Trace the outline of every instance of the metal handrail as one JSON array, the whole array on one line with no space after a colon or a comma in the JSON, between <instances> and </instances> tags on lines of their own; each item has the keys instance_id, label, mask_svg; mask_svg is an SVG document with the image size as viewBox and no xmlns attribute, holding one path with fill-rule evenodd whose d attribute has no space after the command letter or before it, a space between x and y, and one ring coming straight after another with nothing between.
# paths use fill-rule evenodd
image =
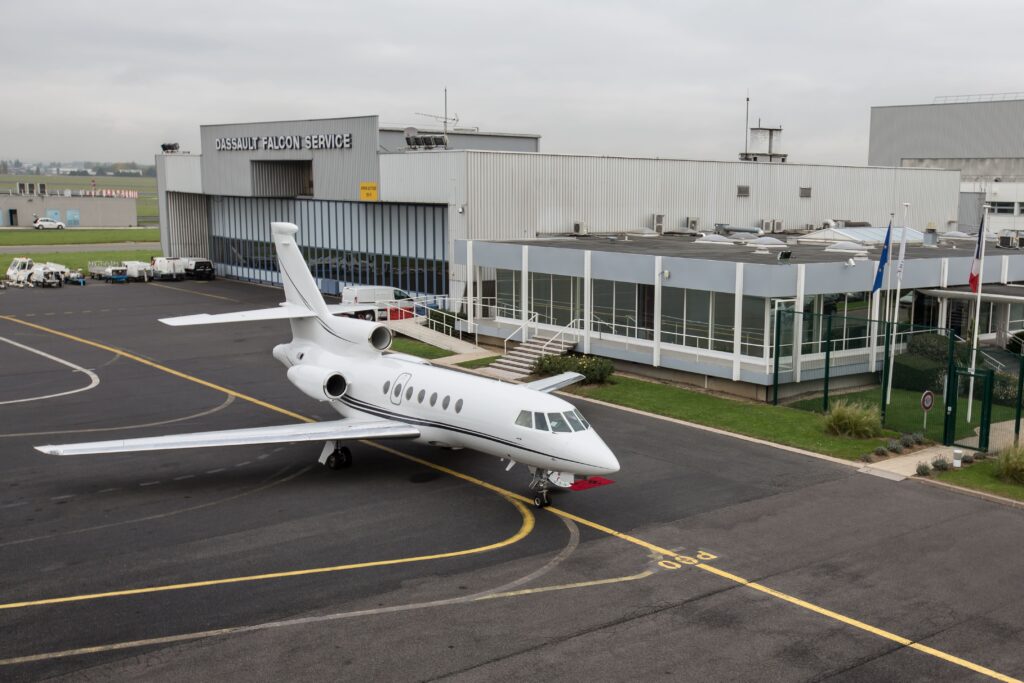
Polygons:
<instances>
[{"instance_id":1,"label":"metal handrail","mask_svg":"<svg viewBox=\"0 0 1024 683\"><path fill-rule=\"evenodd\" d=\"M520 325L509 335L504 340L503 351L506 356L508 352L507 346L508 342L518 333L522 331L529 326L531 322L534 323L536 330L536 324L539 314L534 312Z\"/></svg>"},{"instance_id":2,"label":"metal handrail","mask_svg":"<svg viewBox=\"0 0 1024 683\"><path fill-rule=\"evenodd\" d=\"M575 328L577 324L585 322L583 318L577 318L561 329L554 335L541 347L540 352L544 353L544 350L560 336L567 332L571 328Z\"/></svg>"},{"instance_id":3,"label":"metal handrail","mask_svg":"<svg viewBox=\"0 0 1024 683\"><path fill-rule=\"evenodd\" d=\"M996 367L997 372L1005 372L1005 365L983 350L979 346L976 351L990 364ZM968 341L957 334L953 332L954 339L965 343L969 343Z\"/></svg>"}]
</instances>

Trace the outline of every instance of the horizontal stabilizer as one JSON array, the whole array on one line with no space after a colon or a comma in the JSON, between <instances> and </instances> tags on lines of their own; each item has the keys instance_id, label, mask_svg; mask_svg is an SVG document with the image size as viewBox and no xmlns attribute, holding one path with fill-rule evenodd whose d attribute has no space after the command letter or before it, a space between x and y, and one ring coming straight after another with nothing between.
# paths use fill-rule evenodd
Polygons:
<instances>
[{"instance_id":1,"label":"horizontal stabilizer","mask_svg":"<svg viewBox=\"0 0 1024 683\"><path fill-rule=\"evenodd\" d=\"M238 322L246 322L285 319L308 318L316 315L313 311L301 306L289 304L283 304L277 307L219 314L199 314L166 318L159 319L162 323L172 326L183 326Z\"/></svg>"},{"instance_id":2,"label":"horizontal stabilizer","mask_svg":"<svg viewBox=\"0 0 1024 683\"><path fill-rule=\"evenodd\" d=\"M585 378L582 374L574 372L567 372L533 381L522 385L527 388L546 393L551 392L578 382Z\"/></svg>"},{"instance_id":3,"label":"horizontal stabilizer","mask_svg":"<svg viewBox=\"0 0 1024 683\"><path fill-rule=\"evenodd\" d=\"M42 446L35 449L50 455L66 456L99 453L112 453L208 447L335 440L405 438L416 438L421 434L416 428L401 422L386 420L361 421L349 420L332 421L193 433L166 436Z\"/></svg>"}]
</instances>

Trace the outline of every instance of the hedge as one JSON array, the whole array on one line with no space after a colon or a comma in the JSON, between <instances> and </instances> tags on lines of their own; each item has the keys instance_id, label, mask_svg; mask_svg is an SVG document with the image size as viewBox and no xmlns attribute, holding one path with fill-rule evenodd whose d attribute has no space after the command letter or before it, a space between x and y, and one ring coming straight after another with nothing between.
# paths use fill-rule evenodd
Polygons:
<instances>
[{"instance_id":1,"label":"hedge","mask_svg":"<svg viewBox=\"0 0 1024 683\"><path fill-rule=\"evenodd\" d=\"M555 375L565 372L577 372L584 375L584 384L604 383L614 370L614 365L610 359L586 355L573 354L562 356L543 356L535 362L534 373L541 376Z\"/></svg>"},{"instance_id":2,"label":"hedge","mask_svg":"<svg viewBox=\"0 0 1024 683\"><path fill-rule=\"evenodd\" d=\"M921 355L900 354L893 360L893 372L892 387L916 391L930 390L934 392L942 392L945 378L948 368L946 363Z\"/></svg>"}]
</instances>

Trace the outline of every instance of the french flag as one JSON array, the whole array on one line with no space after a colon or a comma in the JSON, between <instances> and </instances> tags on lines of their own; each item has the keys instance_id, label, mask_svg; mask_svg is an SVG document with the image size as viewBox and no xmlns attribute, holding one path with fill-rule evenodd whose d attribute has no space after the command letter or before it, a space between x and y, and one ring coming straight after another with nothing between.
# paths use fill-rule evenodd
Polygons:
<instances>
[{"instance_id":1,"label":"french flag","mask_svg":"<svg viewBox=\"0 0 1024 683\"><path fill-rule=\"evenodd\" d=\"M979 230L978 239L969 277L969 284L972 292L977 293L981 285L980 276L982 265L985 229L983 217L982 223Z\"/></svg>"}]
</instances>

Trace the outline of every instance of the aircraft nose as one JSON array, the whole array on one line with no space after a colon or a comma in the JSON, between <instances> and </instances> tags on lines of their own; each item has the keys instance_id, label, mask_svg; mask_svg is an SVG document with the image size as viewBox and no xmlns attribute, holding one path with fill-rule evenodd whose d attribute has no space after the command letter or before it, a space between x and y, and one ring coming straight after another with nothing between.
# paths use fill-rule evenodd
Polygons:
<instances>
[{"instance_id":1,"label":"aircraft nose","mask_svg":"<svg viewBox=\"0 0 1024 683\"><path fill-rule=\"evenodd\" d=\"M588 461L594 468L599 470L598 474L611 474L619 471L620 467L619 463L615 455L599 436L595 435L595 437L589 447L587 457Z\"/></svg>"}]
</instances>

